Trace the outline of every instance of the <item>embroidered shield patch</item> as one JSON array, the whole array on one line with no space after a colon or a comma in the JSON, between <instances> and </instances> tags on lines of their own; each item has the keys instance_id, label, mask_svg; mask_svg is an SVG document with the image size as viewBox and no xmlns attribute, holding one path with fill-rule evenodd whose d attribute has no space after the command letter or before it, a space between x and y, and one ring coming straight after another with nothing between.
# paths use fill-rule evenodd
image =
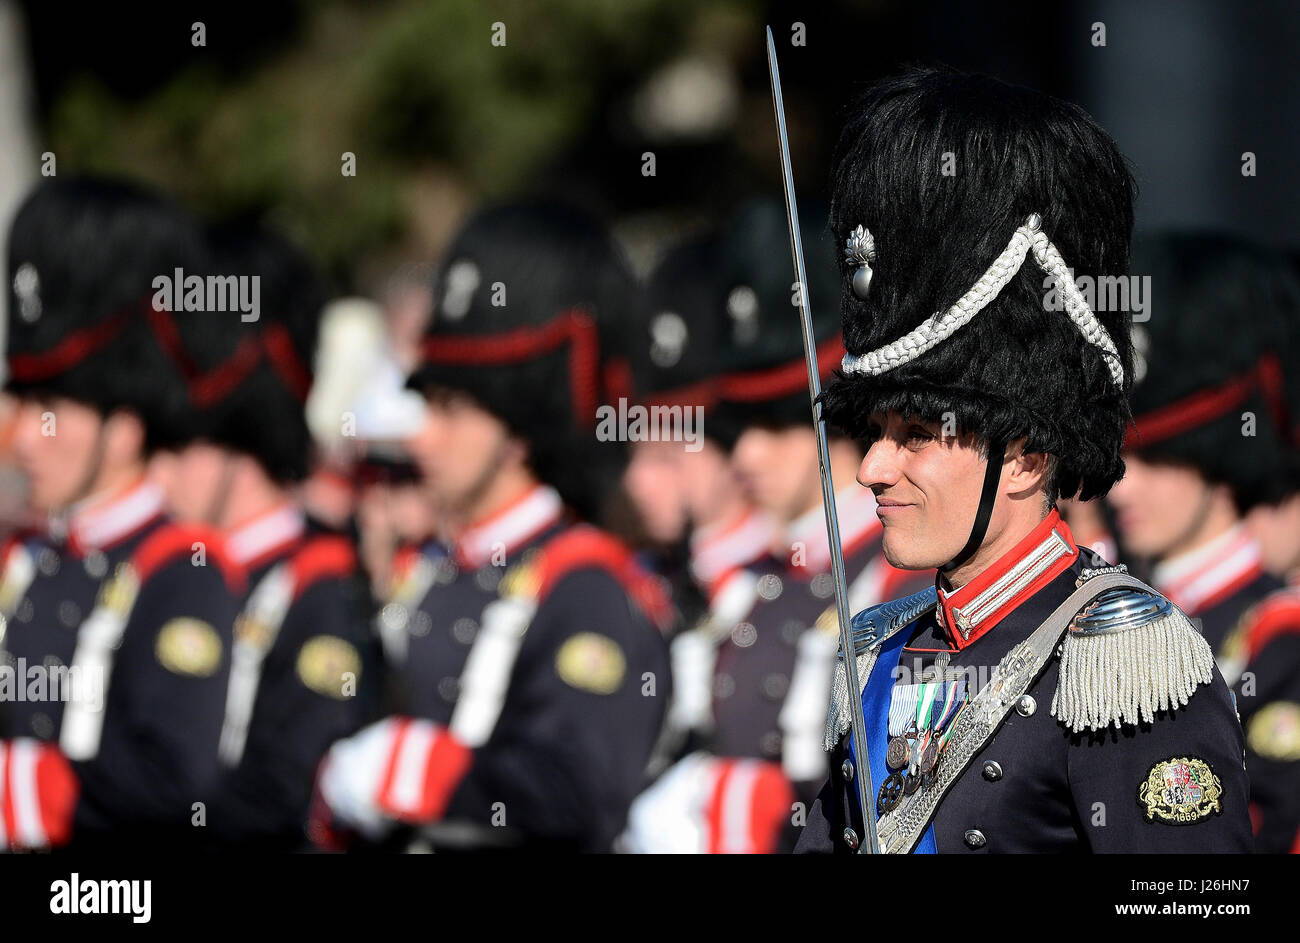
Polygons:
<instances>
[{"instance_id":1,"label":"embroidered shield patch","mask_svg":"<svg viewBox=\"0 0 1300 943\"><path fill-rule=\"evenodd\" d=\"M562 645L557 654L556 669L561 679L572 687L603 695L611 694L618 689L622 682L626 666L625 656L620 646L610 638L596 633L584 632L572 636Z\"/></svg>"},{"instance_id":2,"label":"embroidered shield patch","mask_svg":"<svg viewBox=\"0 0 1300 943\"><path fill-rule=\"evenodd\" d=\"M1190 824L1222 811L1222 784L1207 762L1195 757L1177 757L1156 763L1149 772L1145 781L1140 785L1138 798L1148 821L1159 821L1169 824Z\"/></svg>"},{"instance_id":3,"label":"embroidered shield patch","mask_svg":"<svg viewBox=\"0 0 1300 943\"><path fill-rule=\"evenodd\" d=\"M1251 719L1247 727L1247 745L1260 756L1266 759L1282 762L1294 762L1300 760L1300 704L1287 701L1277 701L1260 708Z\"/></svg>"},{"instance_id":4,"label":"embroidered shield patch","mask_svg":"<svg viewBox=\"0 0 1300 943\"><path fill-rule=\"evenodd\" d=\"M223 646L220 637L211 625L201 620L181 616L171 620L163 626L157 637L155 647L157 658L162 665L174 673L198 677L207 677L216 672L221 663Z\"/></svg>"},{"instance_id":5,"label":"embroidered shield patch","mask_svg":"<svg viewBox=\"0 0 1300 943\"><path fill-rule=\"evenodd\" d=\"M330 635L320 635L308 640L300 649L296 667L299 678L308 688L320 694L339 700L346 699L350 694L349 675L353 684L361 670L360 654L353 645L341 638Z\"/></svg>"}]
</instances>

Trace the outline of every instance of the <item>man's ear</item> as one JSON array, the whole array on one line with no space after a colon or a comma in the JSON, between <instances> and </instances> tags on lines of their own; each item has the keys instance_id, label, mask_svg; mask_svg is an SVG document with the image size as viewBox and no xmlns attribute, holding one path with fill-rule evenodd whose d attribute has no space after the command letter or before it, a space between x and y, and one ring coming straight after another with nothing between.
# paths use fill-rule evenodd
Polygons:
<instances>
[{"instance_id":1,"label":"man's ear","mask_svg":"<svg viewBox=\"0 0 1300 943\"><path fill-rule=\"evenodd\" d=\"M1009 444L1008 451L1011 466L1006 484L1007 492L1014 496L1020 496L1042 490L1048 469L1049 455L1044 452L1025 452L1024 447L1027 440L1022 437Z\"/></svg>"}]
</instances>

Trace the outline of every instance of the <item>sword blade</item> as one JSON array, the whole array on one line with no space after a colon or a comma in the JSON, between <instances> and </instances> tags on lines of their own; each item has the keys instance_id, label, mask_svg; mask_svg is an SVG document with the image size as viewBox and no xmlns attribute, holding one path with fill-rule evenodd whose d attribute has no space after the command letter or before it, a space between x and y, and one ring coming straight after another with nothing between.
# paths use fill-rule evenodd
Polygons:
<instances>
[{"instance_id":1,"label":"sword blade","mask_svg":"<svg viewBox=\"0 0 1300 943\"><path fill-rule=\"evenodd\" d=\"M817 440L819 468L829 544L841 644L850 694L856 782L864 831L858 853L879 854L873 807L874 792L868 758L861 694L852 637L841 543L825 425L819 400L821 389L815 337L809 306L808 290L775 44L772 31L767 27L767 52L778 137L792 253L799 289L799 312L802 328L812 414Z\"/></svg>"}]
</instances>

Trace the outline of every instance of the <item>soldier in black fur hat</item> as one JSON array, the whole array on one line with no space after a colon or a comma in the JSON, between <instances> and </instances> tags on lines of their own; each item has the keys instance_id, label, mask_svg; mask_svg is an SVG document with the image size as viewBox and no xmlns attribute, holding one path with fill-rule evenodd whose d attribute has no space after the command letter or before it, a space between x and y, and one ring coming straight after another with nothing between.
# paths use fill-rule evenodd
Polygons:
<instances>
[{"instance_id":1,"label":"soldier in black fur hat","mask_svg":"<svg viewBox=\"0 0 1300 943\"><path fill-rule=\"evenodd\" d=\"M1226 234L1163 234L1137 243L1133 270L1150 279L1153 307L1149 322L1134 325L1142 368L1131 400L1136 423L1126 442L1127 476L1109 494L1125 549L1151 568L1151 583L1198 622L1234 695L1245 733L1257 851L1287 852L1300 840L1300 597L1267 569L1260 546L1244 517L1294 490L1295 456L1282 354L1287 350L1287 332L1300 316L1300 288L1286 258Z\"/></svg>"},{"instance_id":2,"label":"soldier in black fur hat","mask_svg":"<svg viewBox=\"0 0 1300 943\"><path fill-rule=\"evenodd\" d=\"M646 432L633 441L623 483L673 585L675 599L700 597L697 604L678 603L687 614L686 627L693 626L711 603L725 594L728 581L764 554L771 537L769 521L754 510L731 467L729 453L739 431L718 404L719 359L728 350L737 331L747 330L743 317L752 303L747 286L733 286L724 263L721 236L712 232L670 250L656 267L646 287L647 317L635 335L631 358L636 394L633 405L646 421Z\"/></svg>"},{"instance_id":3,"label":"soldier in black fur hat","mask_svg":"<svg viewBox=\"0 0 1300 943\"><path fill-rule=\"evenodd\" d=\"M440 518L442 536L413 561L381 615L381 629L399 689L395 714L332 747L322 771L313 835L324 845L358 833L373 841L411 841L411 826L437 851L529 846L591 851L609 850L643 777L670 692L666 643L669 609L656 580L640 568L622 543L580 520L573 511L597 508L606 470L596 432L597 409L604 401L600 366L601 334L625 316L627 277L615 247L600 226L574 210L537 204L513 204L475 214L455 238L439 271L435 314L410 385L426 397L425 421L409 445Z\"/></svg>"},{"instance_id":4,"label":"soldier in black fur hat","mask_svg":"<svg viewBox=\"0 0 1300 943\"><path fill-rule=\"evenodd\" d=\"M881 850L894 853L1058 851L1245 851L1251 846L1241 735L1230 696L1204 640L1182 612L1077 542L1053 506L1058 496L1092 498L1119 480L1133 369L1127 311L1091 310L1075 278L1126 275L1132 214L1131 177L1114 142L1081 109L1031 90L945 69L918 69L873 85L852 109L834 160L831 230L845 246L841 298L846 357L824 400L827 420L861 437L869 447L857 480L877 496L885 556L898 567L936 571L932 588L854 616L855 657L862 691L849 692L844 663L838 664L826 737L832 771L799 841L804 852L851 852L864 842L850 698L862 699L872 791L860 797L874 819Z\"/></svg>"},{"instance_id":5,"label":"soldier in black fur hat","mask_svg":"<svg viewBox=\"0 0 1300 943\"><path fill-rule=\"evenodd\" d=\"M244 579L213 530L176 525L165 516L162 490L145 476L147 459L167 439L168 367L147 326L159 280L202 268L204 253L199 229L182 211L155 193L99 178L46 181L24 202L13 223L9 243L8 391L21 399L15 449L30 482L30 502L51 519L47 531L15 536L4 549L0 733L6 811L0 824L0 846L39 848L69 841L110 850L194 841L202 816L195 802L210 791L219 773L218 746L227 694L233 624Z\"/></svg>"},{"instance_id":6,"label":"soldier in black fur hat","mask_svg":"<svg viewBox=\"0 0 1300 943\"><path fill-rule=\"evenodd\" d=\"M359 575L353 541L310 522L294 490L307 474L310 443L303 407L311 385L318 322L325 293L309 261L284 239L249 225L227 225L211 230L211 260L204 276L240 279L259 300L255 318L232 311L152 311L150 326L177 379L170 420L174 454L169 466L168 502L179 517L217 528L225 534L228 554L248 573L249 589L236 624L231 678L220 744L223 774L208 803L207 833L214 845L274 851L302 848L316 767L329 745L362 725L362 660L369 638L369 596Z\"/></svg>"}]
</instances>

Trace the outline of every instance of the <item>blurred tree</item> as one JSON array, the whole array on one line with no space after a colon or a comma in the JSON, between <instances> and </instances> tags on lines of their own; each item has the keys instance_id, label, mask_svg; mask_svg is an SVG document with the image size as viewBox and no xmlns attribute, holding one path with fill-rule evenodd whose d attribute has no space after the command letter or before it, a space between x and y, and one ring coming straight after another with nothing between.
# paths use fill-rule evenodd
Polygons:
<instances>
[{"instance_id":1,"label":"blurred tree","mask_svg":"<svg viewBox=\"0 0 1300 943\"><path fill-rule=\"evenodd\" d=\"M276 3L275 42L262 37L259 55L231 49L262 24L251 5L221 12L173 14L148 26L146 36L118 42L115 31L99 34L116 56L61 57L66 69L41 72L48 147L58 154L61 174L82 169L138 175L176 192L202 212L265 216L306 244L343 286L351 285L363 260L389 249L419 255L435 251L457 219L419 219L422 212L453 216L477 198L502 196L537 183L538 169L555 165L589 130L612 93L628 88L674 49L694 18L688 0L508 0L495 4L399 0L384 4L302 3L289 15ZM48 8L32 6L35 54L55 55L48 30L60 28ZM191 22L205 22L207 46L193 47ZM344 153L355 154L355 177L342 174ZM128 24L101 18L90 25L108 31Z\"/></svg>"}]
</instances>

